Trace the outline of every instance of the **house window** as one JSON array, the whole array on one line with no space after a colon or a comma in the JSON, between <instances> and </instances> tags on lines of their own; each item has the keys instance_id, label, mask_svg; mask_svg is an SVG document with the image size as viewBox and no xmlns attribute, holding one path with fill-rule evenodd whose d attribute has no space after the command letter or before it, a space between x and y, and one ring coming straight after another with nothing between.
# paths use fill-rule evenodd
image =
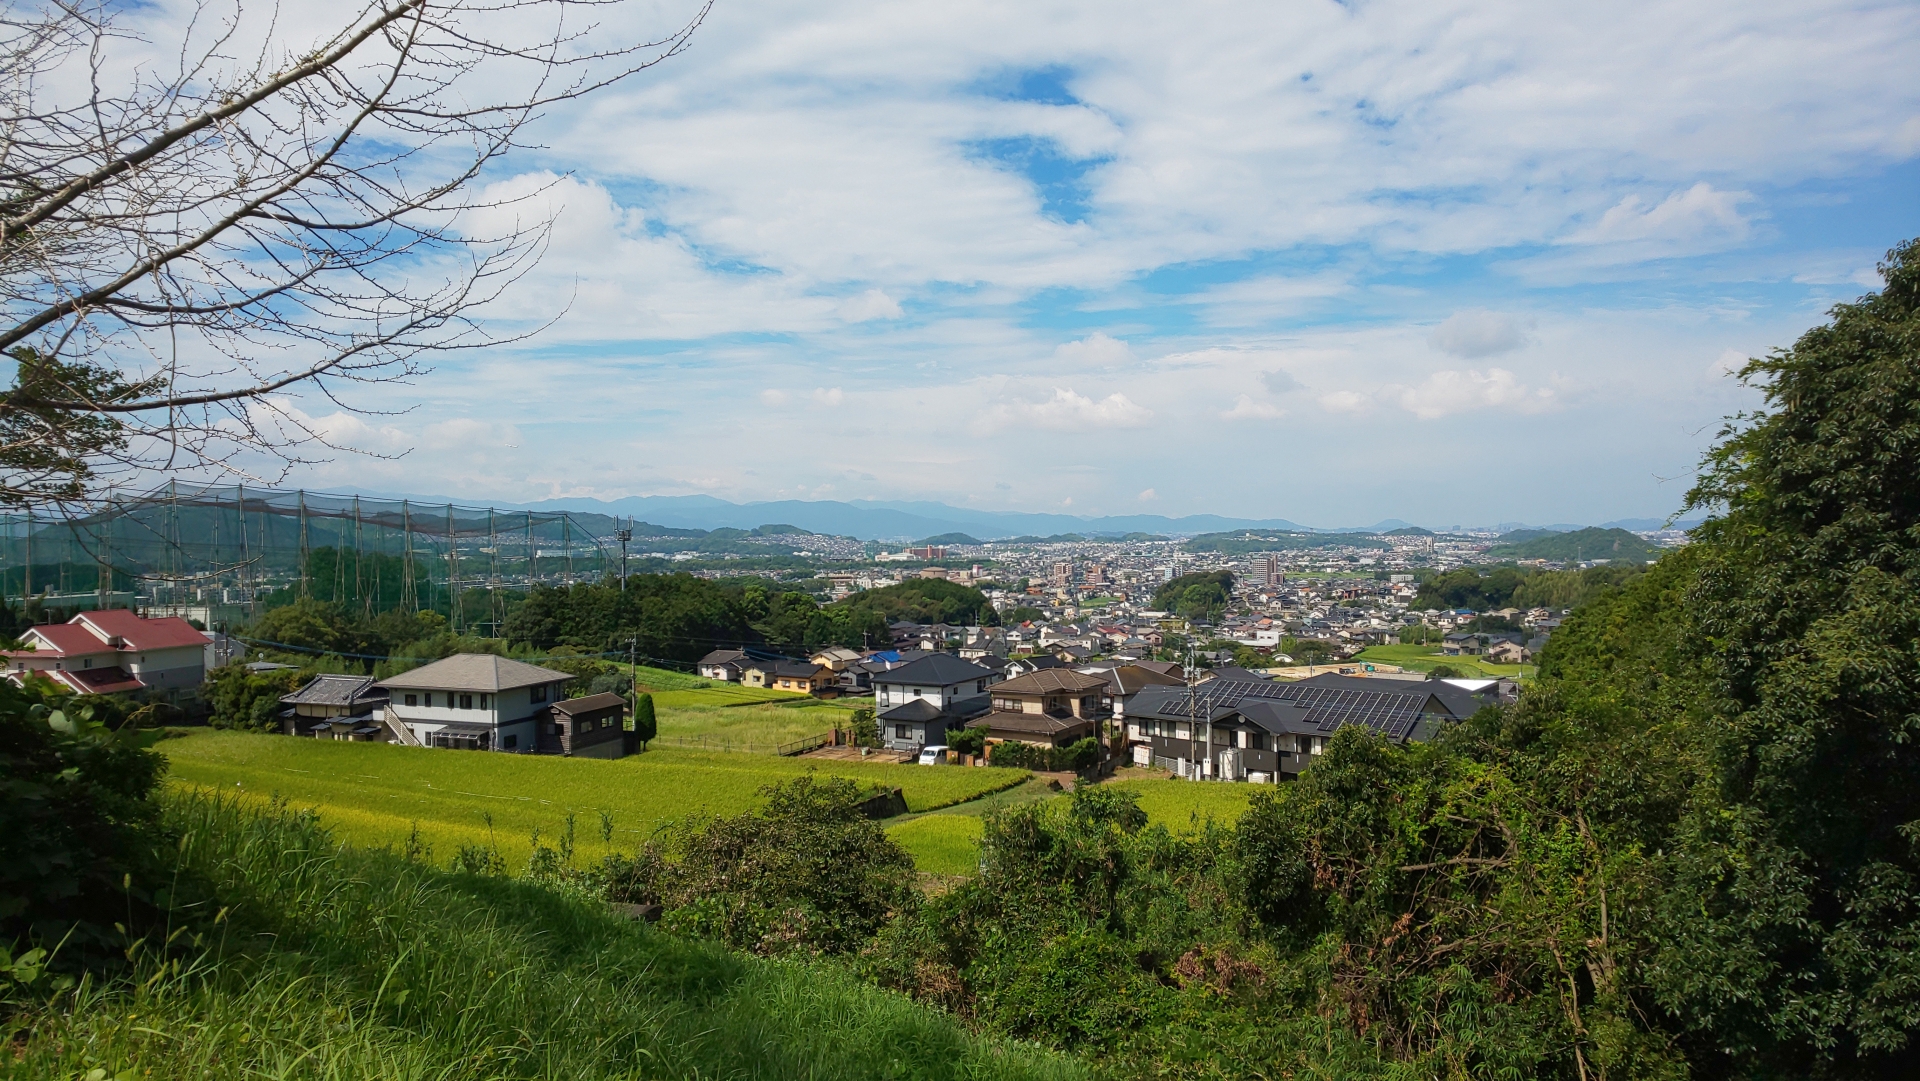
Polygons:
<instances>
[{"instance_id":1,"label":"house window","mask_svg":"<svg viewBox=\"0 0 1920 1081\"><path fill-rule=\"evenodd\" d=\"M480 697L480 709L486 709L490 708L489 700L490 696L483 693Z\"/></svg>"},{"instance_id":2,"label":"house window","mask_svg":"<svg viewBox=\"0 0 1920 1081\"><path fill-rule=\"evenodd\" d=\"M418 695L414 694L404 694L404 705L411 707L418 705Z\"/></svg>"},{"instance_id":3,"label":"house window","mask_svg":"<svg viewBox=\"0 0 1920 1081\"><path fill-rule=\"evenodd\" d=\"M432 692L425 692L423 695L423 699L422 706L430 708L433 706L433 696Z\"/></svg>"},{"instance_id":4,"label":"house window","mask_svg":"<svg viewBox=\"0 0 1920 1081\"><path fill-rule=\"evenodd\" d=\"M83 668L87 668L90 669L92 665L92 658L85 658L83 661Z\"/></svg>"},{"instance_id":5,"label":"house window","mask_svg":"<svg viewBox=\"0 0 1920 1081\"><path fill-rule=\"evenodd\" d=\"M909 730L907 724L897 724L895 728L895 738L899 740L905 740L909 738Z\"/></svg>"},{"instance_id":6,"label":"house window","mask_svg":"<svg viewBox=\"0 0 1920 1081\"><path fill-rule=\"evenodd\" d=\"M511 734L505 736L502 745L504 749L512 750L517 748L517 735Z\"/></svg>"},{"instance_id":7,"label":"house window","mask_svg":"<svg viewBox=\"0 0 1920 1081\"><path fill-rule=\"evenodd\" d=\"M473 696L470 694L463 694L459 696L459 708L464 709L473 709Z\"/></svg>"},{"instance_id":8,"label":"house window","mask_svg":"<svg viewBox=\"0 0 1920 1081\"><path fill-rule=\"evenodd\" d=\"M529 701L535 703L546 702L548 689L545 685L537 685L529 689Z\"/></svg>"},{"instance_id":9,"label":"house window","mask_svg":"<svg viewBox=\"0 0 1920 1081\"><path fill-rule=\"evenodd\" d=\"M912 692L914 696L923 696L925 692L922 688L913 688Z\"/></svg>"}]
</instances>

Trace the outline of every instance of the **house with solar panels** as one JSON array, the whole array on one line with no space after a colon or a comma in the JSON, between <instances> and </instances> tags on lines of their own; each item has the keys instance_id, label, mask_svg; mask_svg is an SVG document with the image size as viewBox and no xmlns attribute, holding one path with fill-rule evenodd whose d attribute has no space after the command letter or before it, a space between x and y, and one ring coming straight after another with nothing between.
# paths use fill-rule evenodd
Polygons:
<instances>
[{"instance_id":1,"label":"house with solar panels","mask_svg":"<svg viewBox=\"0 0 1920 1081\"><path fill-rule=\"evenodd\" d=\"M1298 776L1321 753L1332 736L1346 725L1361 724L1398 744L1429 740L1442 726L1466 719L1491 700L1444 681L1411 682L1324 675L1293 682L1221 678L1191 687L1150 687L1142 690L1126 708L1126 729L1133 764L1160 767L1183 777L1272 783Z\"/></svg>"}]
</instances>

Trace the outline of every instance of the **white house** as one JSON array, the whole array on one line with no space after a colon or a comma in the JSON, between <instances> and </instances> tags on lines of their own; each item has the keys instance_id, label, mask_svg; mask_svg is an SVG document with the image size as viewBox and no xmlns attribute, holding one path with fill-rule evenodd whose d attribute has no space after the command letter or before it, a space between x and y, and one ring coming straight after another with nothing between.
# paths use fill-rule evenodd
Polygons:
<instances>
[{"instance_id":1,"label":"white house","mask_svg":"<svg viewBox=\"0 0 1920 1081\"><path fill-rule=\"evenodd\" d=\"M963 726L964 722L987 712L991 705L989 687L1001 680L1001 673L945 653L933 653L872 676L880 735L889 748L904 752L944 742L947 732Z\"/></svg>"},{"instance_id":2,"label":"white house","mask_svg":"<svg viewBox=\"0 0 1920 1081\"><path fill-rule=\"evenodd\" d=\"M420 746L530 753L537 751L539 723L550 720L551 707L563 699L565 687L572 675L489 654L458 654L380 681L377 685L389 691L389 701L385 711L386 725L400 742Z\"/></svg>"},{"instance_id":3,"label":"white house","mask_svg":"<svg viewBox=\"0 0 1920 1081\"><path fill-rule=\"evenodd\" d=\"M147 689L191 689L200 686L211 663L212 639L180 617L144 618L127 609L82 612L67 623L34 626L20 637L31 649L4 651L8 676L17 682L36 671L77 692L104 694Z\"/></svg>"}]
</instances>

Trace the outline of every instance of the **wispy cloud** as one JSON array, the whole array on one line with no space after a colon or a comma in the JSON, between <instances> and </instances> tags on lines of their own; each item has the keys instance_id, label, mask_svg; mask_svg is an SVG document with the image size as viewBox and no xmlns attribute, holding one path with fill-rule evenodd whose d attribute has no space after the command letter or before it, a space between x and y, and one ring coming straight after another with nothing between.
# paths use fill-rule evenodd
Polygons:
<instances>
[{"instance_id":1,"label":"wispy cloud","mask_svg":"<svg viewBox=\"0 0 1920 1081\"><path fill-rule=\"evenodd\" d=\"M1050 397L1043 400L1002 402L992 407L982 419L982 428L987 431L999 431L1015 427L1026 426L1053 431L1079 431L1141 427L1153 416L1152 411L1133 402L1124 394L1116 392L1098 400L1080 394L1069 388L1055 388Z\"/></svg>"}]
</instances>

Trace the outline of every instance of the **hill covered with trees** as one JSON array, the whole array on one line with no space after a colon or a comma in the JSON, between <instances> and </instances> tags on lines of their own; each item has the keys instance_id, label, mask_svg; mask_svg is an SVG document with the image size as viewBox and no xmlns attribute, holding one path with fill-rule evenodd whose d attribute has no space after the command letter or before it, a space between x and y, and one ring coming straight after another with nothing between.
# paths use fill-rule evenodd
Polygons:
<instances>
[{"instance_id":1,"label":"hill covered with trees","mask_svg":"<svg viewBox=\"0 0 1920 1081\"><path fill-rule=\"evenodd\" d=\"M1660 558L1661 548L1624 529L1590 527L1565 533L1533 530L1521 531L1502 537L1500 543L1488 549L1484 557L1490 560L1519 559L1540 559L1556 561L1599 560L1645 561ZM1508 538L1520 538L1509 543Z\"/></svg>"}]
</instances>

